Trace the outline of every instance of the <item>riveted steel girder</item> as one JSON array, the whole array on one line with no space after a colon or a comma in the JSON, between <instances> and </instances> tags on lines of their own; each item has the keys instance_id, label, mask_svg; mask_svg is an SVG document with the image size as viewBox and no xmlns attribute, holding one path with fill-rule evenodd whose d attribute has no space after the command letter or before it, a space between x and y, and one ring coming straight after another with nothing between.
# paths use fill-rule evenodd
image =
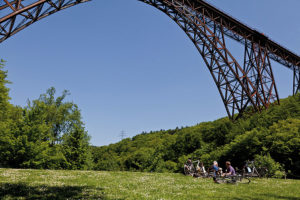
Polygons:
<instances>
[{"instance_id":1,"label":"riveted steel girder","mask_svg":"<svg viewBox=\"0 0 300 200\"><path fill-rule=\"evenodd\" d=\"M294 67L293 70L294 74L293 85L293 93L294 95L300 92L300 68L298 67Z\"/></svg>"},{"instance_id":2,"label":"riveted steel girder","mask_svg":"<svg viewBox=\"0 0 300 200\"><path fill-rule=\"evenodd\" d=\"M253 43L249 46L248 43L245 43L244 69L247 76L255 86L258 92L263 99L265 105L265 109L269 107L271 103L276 102L279 104L279 98L276 86L275 79L273 75L271 64L268 53L268 50L264 47L260 46L259 44ZM254 99L255 103L258 107L263 104L259 99ZM248 88L250 86L245 86ZM247 82L244 83L247 84Z\"/></svg>"},{"instance_id":3,"label":"riveted steel girder","mask_svg":"<svg viewBox=\"0 0 300 200\"><path fill-rule=\"evenodd\" d=\"M207 19L203 12L196 11L192 4L187 0L182 3L181 1L167 0L163 1L155 0L141 0L144 2L157 8L166 14L176 22L193 42L200 54L203 58L216 84L226 109L228 116L232 119L239 117L248 106L252 106L254 110L258 110L258 107L255 103L254 99L258 99L264 103L263 99L257 91L256 87L246 75L243 69L229 51L226 47L224 34L222 30L223 27L215 22L213 30L206 23ZM243 81L247 81L247 89Z\"/></svg>"},{"instance_id":4,"label":"riveted steel girder","mask_svg":"<svg viewBox=\"0 0 300 200\"><path fill-rule=\"evenodd\" d=\"M59 11L84 2L91 1L89 0L17 0L11 1L7 0L3 0L2 4L0 4L0 43L20 31L37 21L38 21L46 17Z\"/></svg>"}]
</instances>

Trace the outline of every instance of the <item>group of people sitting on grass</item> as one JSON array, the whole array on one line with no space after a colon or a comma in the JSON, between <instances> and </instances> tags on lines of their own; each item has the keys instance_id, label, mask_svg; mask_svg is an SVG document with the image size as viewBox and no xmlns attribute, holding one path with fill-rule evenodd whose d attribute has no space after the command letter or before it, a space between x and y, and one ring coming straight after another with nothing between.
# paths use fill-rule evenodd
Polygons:
<instances>
[{"instance_id":1,"label":"group of people sitting on grass","mask_svg":"<svg viewBox=\"0 0 300 200\"><path fill-rule=\"evenodd\" d=\"M231 162L230 161L226 161L226 169L225 173L222 172L222 168L218 167L218 165L217 161L214 161L213 164L212 169L213 167L213 179L215 183L219 183L218 182L216 178L218 175L222 177L231 176L235 176L236 174L235 169L231 166Z\"/></svg>"},{"instance_id":2,"label":"group of people sitting on grass","mask_svg":"<svg viewBox=\"0 0 300 200\"><path fill-rule=\"evenodd\" d=\"M214 161L212 166L208 168L207 172L202 162L196 161L197 163L196 169L191 159L188 159L185 165L184 164L184 169L185 175L189 175L195 177L208 177L211 172L211 174L215 183L218 183L216 177L219 176L224 177L231 176L235 176L236 174L235 169L231 166L231 162L230 161L226 161L226 170L223 174L223 169L218 166L218 162L216 161Z\"/></svg>"},{"instance_id":3,"label":"group of people sitting on grass","mask_svg":"<svg viewBox=\"0 0 300 200\"><path fill-rule=\"evenodd\" d=\"M196 177L205 176L207 175L207 173L204 166L202 162L198 161L195 162L197 162L196 169L191 159L188 159L184 166L184 171L185 175Z\"/></svg>"}]
</instances>

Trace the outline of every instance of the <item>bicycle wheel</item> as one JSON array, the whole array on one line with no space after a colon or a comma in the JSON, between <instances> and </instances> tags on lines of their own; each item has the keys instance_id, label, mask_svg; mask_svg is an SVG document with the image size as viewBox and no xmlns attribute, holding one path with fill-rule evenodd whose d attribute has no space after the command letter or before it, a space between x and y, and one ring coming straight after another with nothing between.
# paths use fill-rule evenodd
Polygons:
<instances>
[{"instance_id":1,"label":"bicycle wheel","mask_svg":"<svg viewBox=\"0 0 300 200\"><path fill-rule=\"evenodd\" d=\"M268 170L265 168L259 168L257 169L259 176L260 174L260 178L269 178L267 176Z\"/></svg>"},{"instance_id":2,"label":"bicycle wheel","mask_svg":"<svg viewBox=\"0 0 300 200\"><path fill-rule=\"evenodd\" d=\"M239 176L238 183L246 184L249 184L251 182L250 177L246 176L241 176L240 178Z\"/></svg>"}]
</instances>

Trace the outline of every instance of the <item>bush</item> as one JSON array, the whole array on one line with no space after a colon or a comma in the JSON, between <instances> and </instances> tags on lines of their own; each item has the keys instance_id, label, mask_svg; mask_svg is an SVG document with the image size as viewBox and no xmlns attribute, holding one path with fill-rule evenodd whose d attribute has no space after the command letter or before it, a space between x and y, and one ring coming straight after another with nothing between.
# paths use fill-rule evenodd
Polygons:
<instances>
[{"instance_id":1,"label":"bush","mask_svg":"<svg viewBox=\"0 0 300 200\"><path fill-rule=\"evenodd\" d=\"M267 169L266 176L268 177L281 178L284 176L285 172L283 171L283 167L270 156L270 154L266 154L268 155L255 155L255 164L257 169L261 169L265 168Z\"/></svg>"}]
</instances>

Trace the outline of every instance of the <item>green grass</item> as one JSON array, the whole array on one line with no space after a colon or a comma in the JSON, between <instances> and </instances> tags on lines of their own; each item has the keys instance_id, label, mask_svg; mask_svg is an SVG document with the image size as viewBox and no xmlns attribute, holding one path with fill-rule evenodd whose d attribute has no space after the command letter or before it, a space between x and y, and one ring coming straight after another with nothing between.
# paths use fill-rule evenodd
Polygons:
<instances>
[{"instance_id":1,"label":"green grass","mask_svg":"<svg viewBox=\"0 0 300 200\"><path fill-rule=\"evenodd\" d=\"M172 200L197 199L232 199L236 200L257 199L271 199L300 200L300 180L261 179L253 179L250 184L239 184L235 185L227 184L214 184L212 179L197 179L190 177L186 177L180 174L162 173L144 173L122 172L75 171L30 170L0 169L0 199L105 199L109 200L116 199L135 199L139 200L146 199L167 199Z\"/></svg>"}]
</instances>

